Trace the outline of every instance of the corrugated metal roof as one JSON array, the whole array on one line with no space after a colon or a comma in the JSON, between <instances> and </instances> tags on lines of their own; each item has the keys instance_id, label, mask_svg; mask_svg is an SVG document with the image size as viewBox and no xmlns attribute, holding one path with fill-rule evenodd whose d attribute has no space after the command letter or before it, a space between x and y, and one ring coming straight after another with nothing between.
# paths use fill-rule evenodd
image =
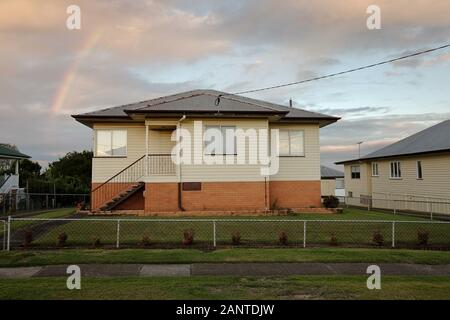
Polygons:
<instances>
[{"instance_id":1,"label":"corrugated metal roof","mask_svg":"<svg viewBox=\"0 0 450 320\"><path fill-rule=\"evenodd\" d=\"M285 119L309 119L338 120L339 118L323 114L295 108L288 107L260 100L234 95L228 94L224 92L212 90L195 90L158 98L120 106L77 115L73 116L76 118L97 117L126 117L130 113L187 112L215 112L213 113L221 112L274 114L278 114ZM220 103L217 107L214 102L221 94Z\"/></svg>"},{"instance_id":2,"label":"corrugated metal roof","mask_svg":"<svg viewBox=\"0 0 450 320\"><path fill-rule=\"evenodd\" d=\"M397 156L401 156L427 153L445 151L450 151L450 120L446 120L426 129L381 149L366 155L358 159L337 162L337 164L354 161Z\"/></svg>"},{"instance_id":3,"label":"corrugated metal roof","mask_svg":"<svg viewBox=\"0 0 450 320\"><path fill-rule=\"evenodd\" d=\"M12 159L18 158L23 159L27 158L31 158L31 157L20 152L10 148L2 144L0 144L0 158L7 158L9 159L14 158Z\"/></svg>"},{"instance_id":4,"label":"corrugated metal roof","mask_svg":"<svg viewBox=\"0 0 450 320\"><path fill-rule=\"evenodd\" d=\"M321 165L321 178L342 178L344 177L344 173L340 171L334 169Z\"/></svg>"}]
</instances>

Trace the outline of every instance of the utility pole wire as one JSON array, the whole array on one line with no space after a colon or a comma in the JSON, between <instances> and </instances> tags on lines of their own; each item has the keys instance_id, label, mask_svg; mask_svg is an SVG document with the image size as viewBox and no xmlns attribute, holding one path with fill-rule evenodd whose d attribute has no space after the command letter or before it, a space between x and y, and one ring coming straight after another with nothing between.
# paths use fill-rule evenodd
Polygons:
<instances>
[{"instance_id":1,"label":"utility pole wire","mask_svg":"<svg viewBox=\"0 0 450 320\"><path fill-rule=\"evenodd\" d=\"M275 89L290 86L323 79L332 77L353 72L378 66L391 63L413 57L444 49L450 47L450 44L446 44L441 46L417 52L407 55L391 59L368 65L339 72L325 75L316 77L294 82L255 89L243 91L232 93L233 95L244 94L262 91ZM218 95L215 103L217 107L220 103L220 97L227 96L227 94L223 95Z\"/></svg>"}]
</instances>

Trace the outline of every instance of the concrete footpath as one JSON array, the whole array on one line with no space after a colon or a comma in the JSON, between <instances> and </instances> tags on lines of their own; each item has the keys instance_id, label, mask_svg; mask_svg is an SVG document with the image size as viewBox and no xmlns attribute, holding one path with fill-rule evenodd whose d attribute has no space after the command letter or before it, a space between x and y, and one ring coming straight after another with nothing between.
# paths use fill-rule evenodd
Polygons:
<instances>
[{"instance_id":1,"label":"concrete footpath","mask_svg":"<svg viewBox=\"0 0 450 320\"><path fill-rule=\"evenodd\" d=\"M370 263L196 263L192 264L79 264L82 276L91 277L129 277L140 276L144 277L159 276L222 276L226 275L235 276L276 276L311 275L366 275L366 270ZM383 275L417 275L450 276L450 265L431 265L396 263L383 263L379 264L373 263L379 266ZM67 276L66 270L68 265L51 265L49 266L0 268L0 278L18 278Z\"/></svg>"}]
</instances>

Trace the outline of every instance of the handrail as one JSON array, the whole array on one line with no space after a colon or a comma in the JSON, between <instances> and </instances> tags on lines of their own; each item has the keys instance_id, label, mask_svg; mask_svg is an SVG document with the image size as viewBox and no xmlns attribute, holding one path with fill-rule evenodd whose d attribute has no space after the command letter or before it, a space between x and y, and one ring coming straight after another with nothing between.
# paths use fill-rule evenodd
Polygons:
<instances>
[{"instance_id":1,"label":"handrail","mask_svg":"<svg viewBox=\"0 0 450 320\"><path fill-rule=\"evenodd\" d=\"M145 157L145 155L143 155L143 156L139 158L135 161L120 171L116 174L100 185L91 191L91 193L95 191L112 180L118 176L126 170L128 169L139 161Z\"/></svg>"},{"instance_id":2,"label":"handrail","mask_svg":"<svg viewBox=\"0 0 450 320\"><path fill-rule=\"evenodd\" d=\"M12 175L8 175L3 181L0 181L0 190L1 188L8 180L11 176Z\"/></svg>"},{"instance_id":3,"label":"handrail","mask_svg":"<svg viewBox=\"0 0 450 320\"><path fill-rule=\"evenodd\" d=\"M91 191L91 210L98 209L105 205L106 205L116 197L117 197L131 187L132 184L138 182L139 179L145 175L145 164L141 162L145 158L145 154L114 175L106 181L102 183Z\"/></svg>"}]
</instances>

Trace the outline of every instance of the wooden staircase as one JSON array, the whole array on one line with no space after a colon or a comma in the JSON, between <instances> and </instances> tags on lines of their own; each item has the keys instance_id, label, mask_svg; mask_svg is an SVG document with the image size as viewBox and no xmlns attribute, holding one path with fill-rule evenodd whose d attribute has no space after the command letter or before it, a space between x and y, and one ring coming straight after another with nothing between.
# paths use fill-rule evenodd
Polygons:
<instances>
[{"instance_id":1,"label":"wooden staircase","mask_svg":"<svg viewBox=\"0 0 450 320\"><path fill-rule=\"evenodd\" d=\"M102 184L92 190L91 195L91 212L95 213L109 211L115 208L115 207L129 198L134 194L142 190L146 184L142 181L145 174L145 156L143 156L138 159L126 167Z\"/></svg>"},{"instance_id":2,"label":"wooden staircase","mask_svg":"<svg viewBox=\"0 0 450 320\"><path fill-rule=\"evenodd\" d=\"M118 205L126 200L136 193L143 190L145 186L145 182L138 182L138 183L132 185L130 188L119 194L101 207L100 207L99 211L109 211L113 209Z\"/></svg>"}]
</instances>

